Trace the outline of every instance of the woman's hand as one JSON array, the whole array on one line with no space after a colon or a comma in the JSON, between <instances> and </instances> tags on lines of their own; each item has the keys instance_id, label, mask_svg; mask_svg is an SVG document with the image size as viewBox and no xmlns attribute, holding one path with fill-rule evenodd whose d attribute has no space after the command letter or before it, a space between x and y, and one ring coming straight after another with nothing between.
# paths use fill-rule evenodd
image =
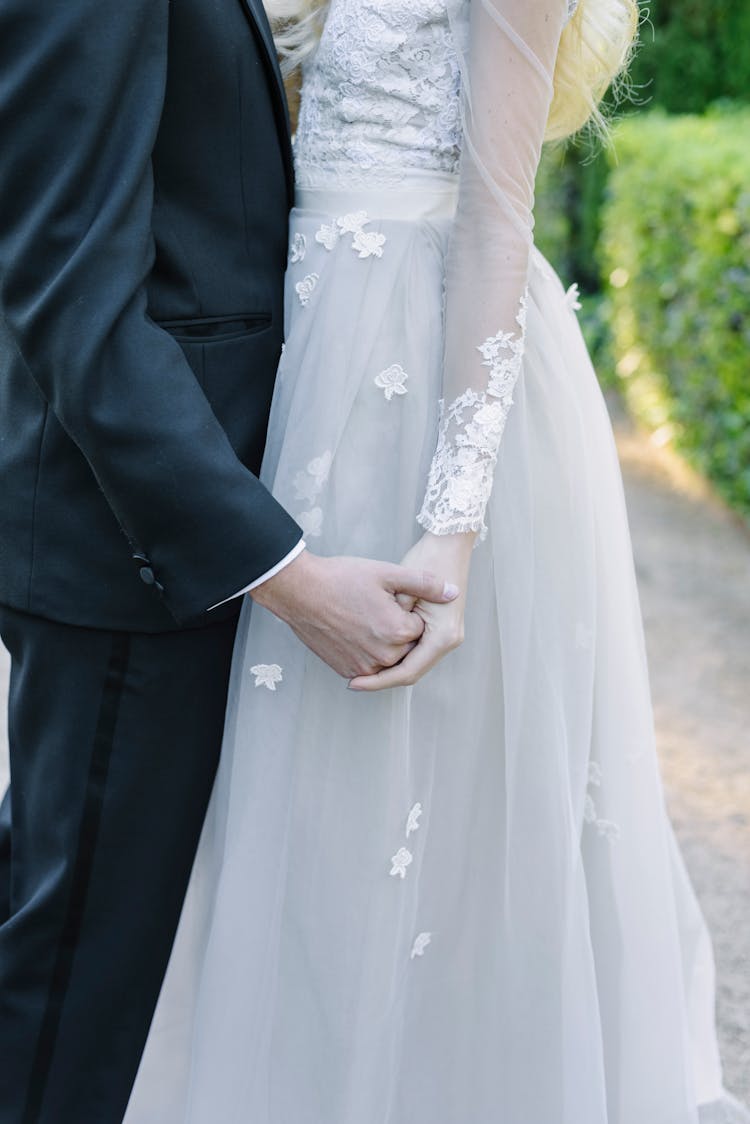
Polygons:
<instances>
[{"instance_id":1,"label":"woman's hand","mask_svg":"<svg viewBox=\"0 0 750 1124\"><path fill-rule=\"evenodd\" d=\"M411 569L422 569L440 574L460 589L460 594L453 602L440 605L400 595L398 599L403 608L419 615L425 623L424 632L416 644L398 664L370 676L358 676L350 681L350 689L358 691L375 691L393 687L413 685L447 654L462 643L464 636L464 612L472 549L476 536L472 534L456 534L441 536L425 533L404 558L402 565Z\"/></svg>"}]
</instances>

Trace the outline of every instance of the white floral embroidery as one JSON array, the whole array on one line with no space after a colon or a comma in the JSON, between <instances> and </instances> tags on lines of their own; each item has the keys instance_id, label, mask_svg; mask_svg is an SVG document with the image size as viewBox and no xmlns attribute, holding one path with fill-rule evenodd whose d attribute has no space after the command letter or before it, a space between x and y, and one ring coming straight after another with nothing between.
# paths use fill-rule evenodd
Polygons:
<instances>
[{"instance_id":1,"label":"white floral embroidery","mask_svg":"<svg viewBox=\"0 0 750 1124\"><path fill-rule=\"evenodd\" d=\"M520 334L501 331L495 336L488 339L477 349L483 357L483 365L490 369L490 379L487 393L493 397L504 398L512 393L519 375L524 348L527 317L527 298L525 294L522 298L516 322L520 329Z\"/></svg>"},{"instance_id":2,"label":"white floral embroidery","mask_svg":"<svg viewBox=\"0 0 750 1124\"><path fill-rule=\"evenodd\" d=\"M588 766L588 785L601 786L602 772L601 766L598 762L591 760Z\"/></svg>"},{"instance_id":3,"label":"white floral embroidery","mask_svg":"<svg viewBox=\"0 0 750 1124\"><path fill-rule=\"evenodd\" d=\"M282 667L277 664L258 664L250 668L250 673L255 676L255 688L263 686L272 691L276 691L276 684L282 682L283 678Z\"/></svg>"},{"instance_id":4,"label":"white floral embroidery","mask_svg":"<svg viewBox=\"0 0 750 1124\"><path fill-rule=\"evenodd\" d=\"M599 817L595 802L591 794L587 792L584 797L583 816L586 823L594 827L599 835L605 838L610 842L615 842L620 838L621 832L619 826L613 821ZM587 787L601 787L603 774L600 763L591 760L588 765L588 774Z\"/></svg>"},{"instance_id":5,"label":"white floral embroidery","mask_svg":"<svg viewBox=\"0 0 750 1124\"><path fill-rule=\"evenodd\" d=\"M612 821L599 818L595 821L596 829L599 835L604 837L610 842L615 842L620 838L621 832L619 826Z\"/></svg>"},{"instance_id":6,"label":"white floral embroidery","mask_svg":"<svg viewBox=\"0 0 750 1124\"><path fill-rule=\"evenodd\" d=\"M383 257L383 246L386 241L386 236L381 233L359 230L354 234L353 243L353 248L361 260L371 256L375 256L379 258Z\"/></svg>"},{"instance_id":7,"label":"white floral embroidery","mask_svg":"<svg viewBox=\"0 0 750 1124\"><path fill-rule=\"evenodd\" d=\"M292 240L290 251L290 264L294 265L302 262L306 255L306 236L300 232L296 232Z\"/></svg>"},{"instance_id":8,"label":"white floral embroidery","mask_svg":"<svg viewBox=\"0 0 750 1124\"><path fill-rule=\"evenodd\" d=\"M369 222L366 211L358 211L338 217L329 223L322 224L315 236L317 242L323 245L329 252L334 249L343 235L352 234L352 248L362 260L371 256L382 257L387 236L374 231L367 231L363 229Z\"/></svg>"},{"instance_id":9,"label":"white floral embroidery","mask_svg":"<svg viewBox=\"0 0 750 1124\"><path fill-rule=\"evenodd\" d=\"M367 224L369 220L366 211L362 211L351 213L338 218L336 224L341 233L351 233L356 235L362 231L363 226Z\"/></svg>"},{"instance_id":10,"label":"white floral embroidery","mask_svg":"<svg viewBox=\"0 0 750 1124\"><path fill-rule=\"evenodd\" d=\"M319 457L315 458L308 463L306 470L297 472L293 480L293 484L297 498L312 504L327 481L332 461L332 455L330 451L326 451Z\"/></svg>"},{"instance_id":11,"label":"white floral embroidery","mask_svg":"<svg viewBox=\"0 0 750 1124\"><path fill-rule=\"evenodd\" d=\"M338 242L340 235L337 223L334 221L329 224L323 224L317 232L315 236L316 242L323 245L327 251L332 251Z\"/></svg>"},{"instance_id":12,"label":"white floral embroidery","mask_svg":"<svg viewBox=\"0 0 750 1124\"><path fill-rule=\"evenodd\" d=\"M524 293L516 319L520 333L502 331L487 340L477 348L482 357L482 364L490 370L487 388L480 393L472 388L467 389L447 407L441 402L437 447L431 465L424 502L417 521L426 529L437 534L472 532L486 533L484 514L492 488L495 464L506 423L513 403L512 394L521 370L525 340L527 299Z\"/></svg>"},{"instance_id":13,"label":"white floral embroidery","mask_svg":"<svg viewBox=\"0 0 750 1124\"><path fill-rule=\"evenodd\" d=\"M300 303L303 307L307 305L319 280L319 275L316 273L311 273L295 285L295 289L297 293Z\"/></svg>"},{"instance_id":14,"label":"white floral embroidery","mask_svg":"<svg viewBox=\"0 0 750 1124\"><path fill-rule=\"evenodd\" d=\"M406 838L408 839L411 833L417 831L420 825L419 820L423 813L423 809L421 803L417 802L413 806L408 815L406 827Z\"/></svg>"},{"instance_id":15,"label":"white floral embroidery","mask_svg":"<svg viewBox=\"0 0 750 1124\"><path fill-rule=\"evenodd\" d=\"M445 0L358 0L354 17L351 4L330 4L323 33L314 56L308 61L295 144L297 180L301 187L397 184L412 167L451 173L458 171L461 141L459 60L448 23Z\"/></svg>"},{"instance_id":16,"label":"white floral embroidery","mask_svg":"<svg viewBox=\"0 0 750 1124\"><path fill-rule=\"evenodd\" d=\"M296 498L312 504L318 495L319 489L316 480L303 470L295 474L293 482Z\"/></svg>"},{"instance_id":17,"label":"white floral embroidery","mask_svg":"<svg viewBox=\"0 0 750 1124\"><path fill-rule=\"evenodd\" d=\"M425 949L432 943L432 934L429 932L422 932L415 938L410 955L410 959L423 956Z\"/></svg>"},{"instance_id":18,"label":"white floral embroidery","mask_svg":"<svg viewBox=\"0 0 750 1124\"><path fill-rule=\"evenodd\" d=\"M329 474L332 461L332 454L330 450L326 450L324 453L310 461L307 467L307 471L314 477L321 488L326 481Z\"/></svg>"},{"instance_id":19,"label":"white floral embroidery","mask_svg":"<svg viewBox=\"0 0 750 1124\"><path fill-rule=\"evenodd\" d=\"M302 529L305 537L319 537L322 533L323 513L321 507L315 507L307 511L300 513L297 517L297 521Z\"/></svg>"},{"instance_id":20,"label":"white floral embroidery","mask_svg":"<svg viewBox=\"0 0 750 1124\"><path fill-rule=\"evenodd\" d=\"M374 380L375 385L384 391L386 400L391 401L394 395L406 395L407 391L406 382L409 376L403 368L399 364L394 364L377 375Z\"/></svg>"},{"instance_id":21,"label":"white floral embroidery","mask_svg":"<svg viewBox=\"0 0 750 1124\"><path fill-rule=\"evenodd\" d=\"M565 294L565 304L571 309L575 311L581 310L582 306L580 300L580 295L578 283L573 283L567 290Z\"/></svg>"},{"instance_id":22,"label":"white floral embroidery","mask_svg":"<svg viewBox=\"0 0 750 1124\"><path fill-rule=\"evenodd\" d=\"M413 856L409 850L402 846L391 859L392 865L390 872L390 876L397 876L403 879L406 877L406 870L413 860Z\"/></svg>"}]
</instances>

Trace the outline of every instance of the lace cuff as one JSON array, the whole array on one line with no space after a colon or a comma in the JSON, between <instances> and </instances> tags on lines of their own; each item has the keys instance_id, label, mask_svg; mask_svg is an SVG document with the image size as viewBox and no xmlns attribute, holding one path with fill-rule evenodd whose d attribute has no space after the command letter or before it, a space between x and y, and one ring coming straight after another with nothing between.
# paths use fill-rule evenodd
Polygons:
<instances>
[{"instance_id":1,"label":"lace cuff","mask_svg":"<svg viewBox=\"0 0 750 1124\"><path fill-rule=\"evenodd\" d=\"M484 516L491 492L499 447L513 400L513 392L521 370L525 340L527 299L524 293L516 320L520 333L500 332L477 348L482 357L482 364L490 371L487 389L479 393L469 387L446 408L444 401L440 403L441 413L437 446L430 469L424 502L418 517L419 524L434 534L477 532L483 537L486 532Z\"/></svg>"}]
</instances>

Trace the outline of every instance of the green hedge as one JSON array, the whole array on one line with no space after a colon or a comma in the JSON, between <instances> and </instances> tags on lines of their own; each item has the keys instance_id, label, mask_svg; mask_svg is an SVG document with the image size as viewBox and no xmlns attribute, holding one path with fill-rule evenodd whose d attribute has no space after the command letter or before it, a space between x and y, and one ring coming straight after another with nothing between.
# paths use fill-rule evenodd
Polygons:
<instances>
[{"instance_id":1,"label":"green hedge","mask_svg":"<svg viewBox=\"0 0 750 1124\"><path fill-rule=\"evenodd\" d=\"M611 169L603 212L599 256L608 291L613 349L618 358L617 371L634 412L652 426L668 425L677 443L738 510L750 515L750 145L750 113L746 110L698 117L666 117L659 113L641 115L619 125L615 135L616 163Z\"/></svg>"},{"instance_id":2,"label":"green hedge","mask_svg":"<svg viewBox=\"0 0 750 1124\"><path fill-rule=\"evenodd\" d=\"M649 0L642 8L649 15L641 30L641 42L631 72L638 97L652 106L662 106L672 113L698 113L719 99L750 101L750 7L747 0Z\"/></svg>"},{"instance_id":3,"label":"green hedge","mask_svg":"<svg viewBox=\"0 0 750 1124\"><path fill-rule=\"evenodd\" d=\"M750 0L641 0L642 20L638 47L630 71L631 106L649 111L661 107L672 113L699 113L720 102L750 102ZM609 164L607 151L599 151L585 138L546 153L538 183L538 243L564 275L577 278L583 292L596 293L600 288L596 257L601 225L600 210L604 195ZM629 109L627 97L615 112Z\"/></svg>"}]
</instances>

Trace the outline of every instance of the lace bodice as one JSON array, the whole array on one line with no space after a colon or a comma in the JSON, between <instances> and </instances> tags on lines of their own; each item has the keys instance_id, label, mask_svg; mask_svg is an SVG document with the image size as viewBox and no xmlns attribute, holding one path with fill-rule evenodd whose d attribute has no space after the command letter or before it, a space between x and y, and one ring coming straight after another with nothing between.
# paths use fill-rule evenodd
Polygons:
<instances>
[{"instance_id":1,"label":"lace bodice","mask_svg":"<svg viewBox=\"0 0 750 1124\"><path fill-rule=\"evenodd\" d=\"M457 173L461 139L459 62L450 29L445 0L332 0L319 48L305 70L301 106L295 146L297 181L303 187L389 182L399 178L411 168Z\"/></svg>"},{"instance_id":2,"label":"lace bodice","mask_svg":"<svg viewBox=\"0 0 750 1124\"><path fill-rule=\"evenodd\" d=\"M295 151L298 184L303 188L382 188L407 180L410 172L455 175L459 185L457 210L446 267L445 354L439 437L418 522L436 534L482 532L498 454L523 359L526 316L526 285L532 237L533 188L553 90L553 75L561 31L578 0L550 0L549 12L525 0L331 0L321 41L305 70Z\"/></svg>"}]
</instances>

